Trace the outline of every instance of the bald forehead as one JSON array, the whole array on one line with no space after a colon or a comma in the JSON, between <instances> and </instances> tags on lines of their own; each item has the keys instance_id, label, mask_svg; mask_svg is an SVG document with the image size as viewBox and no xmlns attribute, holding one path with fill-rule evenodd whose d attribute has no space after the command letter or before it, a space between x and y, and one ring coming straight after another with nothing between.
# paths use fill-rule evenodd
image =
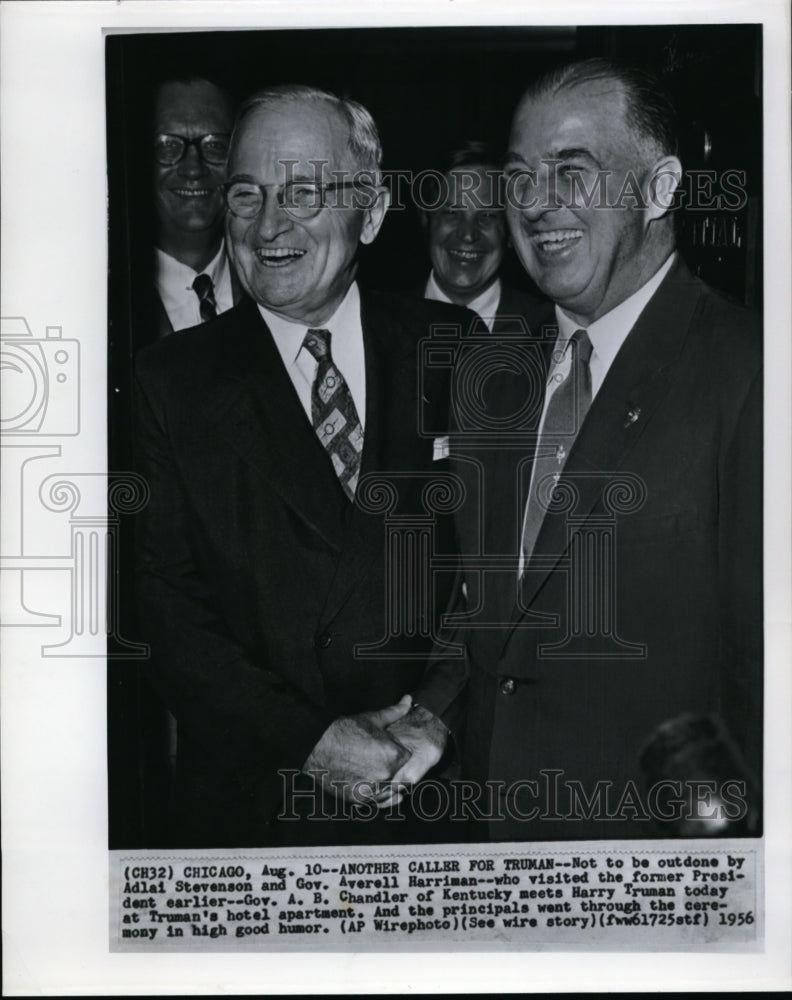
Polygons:
<instances>
[{"instance_id":1,"label":"bald forehead","mask_svg":"<svg viewBox=\"0 0 792 1000\"><path fill-rule=\"evenodd\" d=\"M524 142L540 125L563 120L573 130L576 125L592 132L608 143L617 143L626 154L630 149L637 166L647 168L676 145L671 135L666 146L646 124L645 117L635 106L635 100L628 86L619 79L608 77L562 83L553 90L538 94L526 93L517 108L512 125L510 149L514 148L514 142ZM551 155L552 151L546 150L546 155Z\"/></svg>"},{"instance_id":2,"label":"bald forehead","mask_svg":"<svg viewBox=\"0 0 792 1000\"><path fill-rule=\"evenodd\" d=\"M348 139L349 127L346 119L339 109L330 102L321 99L298 96L286 95L269 97L260 103L251 105L240 122L240 127L266 127L262 122L263 118L268 122L274 119L289 119L299 124L299 128L307 130L311 129L316 130L318 134L331 132L336 133L341 130Z\"/></svg>"},{"instance_id":3,"label":"bald forehead","mask_svg":"<svg viewBox=\"0 0 792 1000\"><path fill-rule=\"evenodd\" d=\"M599 78L560 85L554 89L537 94L526 93L518 105L514 119L514 125L524 114L538 110L548 110L552 112L562 107L567 111L578 109L581 116L604 111L615 121L627 127L626 116L628 103L626 91L621 81L609 78Z\"/></svg>"},{"instance_id":4,"label":"bald forehead","mask_svg":"<svg viewBox=\"0 0 792 1000\"><path fill-rule=\"evenodd\" d=\"M639 131L630 119L627 92L619 81L597 79L558 87L555 91L537 95L525 94L513 119L507 159L511 162L523 162L535 169L539 160L578 158L583 153L598 168L615 166L615 158L645 169L656 159L659 147L650 137Z\"/></svg>"},{"instance_id":5,"label":"bald forehead","mask_svg":"<svg viewBox=\"0 0 792 1000\"><path fill-rule=\"evenodd\" d=\"M157 130L163 131L176 125L187 127L204 123L208 117L217 122L213 127L219 131L230 131L233 122L234 108L229 96L217 86L206 80L197 80L189 82L172 81L164 84L158 89L155 107L155 117Z\"/></svg>"},{"instance_id":6,"label":"bald forehead","mask_svg":"<svg viewBox=\"0 0 792 1000\"><path fill-rule=\"evenodd\" d=\"M329 160L337 168L356 168L350 145L350 129L348 121L338 108L326 101L302 99L298 97L270 98L264 103L251 107L239 123L232 140L231 158L246 144L252 141L273 143L273 148L288 158L292 157L302 162L313 158Z\"/></svg>"}]
</instances>

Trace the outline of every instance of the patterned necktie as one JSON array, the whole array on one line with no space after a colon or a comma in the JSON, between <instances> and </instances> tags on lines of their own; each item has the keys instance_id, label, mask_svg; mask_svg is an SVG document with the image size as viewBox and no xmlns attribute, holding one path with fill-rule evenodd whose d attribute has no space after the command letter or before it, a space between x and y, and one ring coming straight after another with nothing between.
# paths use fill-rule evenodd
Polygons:
<instances>
[{"instance_id":1,"label":"patterned necktie","mask_svg":"<svg viewBox=\"0 0 792 1000\"><path fill-rule=\"evenodd\" d=\"M524 520L522 546L525 566L531 556L554 488L558 481L570 450L591 403L591 374L589 364L593 348L587 331L580 329L573 334L568 348L572 353L569 373L550 398L537 447L530 492Z\"/></svg>"},{"instance_id":2,"label":"patterned necktie","mask_svg":"<svg viewBox=\"0 0 792 1000\"><path fill-rule=\"evenodd\" d=\"M337 476L349 500L353 501L359 475L363 442L363 432L349 387L332 360L330 344L331 334L327 329L308 329L303 344L318 363L311 393L313 425L320 440L330 456Z\"/></svg>"},{"instance_id":3,"label":"patterned necktie","mask_svg":"<svg viewBox=\"0 0 792 1000\"><path fill-rule=\"evenodd\" d=\"M198 297L200 313L202 322L206 322L217 317L217 310L213 284L211 277L207 274L203 273L196 276L194 281L192 287Z\"/></svg>"}]
</instances>

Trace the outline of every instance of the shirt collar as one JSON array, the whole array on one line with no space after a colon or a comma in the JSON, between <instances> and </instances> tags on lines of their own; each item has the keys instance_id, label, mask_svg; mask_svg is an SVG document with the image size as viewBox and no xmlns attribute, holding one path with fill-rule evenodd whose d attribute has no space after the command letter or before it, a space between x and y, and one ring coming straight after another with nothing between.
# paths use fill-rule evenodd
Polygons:
<instances>
[{"instance_id":1,"label":"shirt collar","mask_svg":"<svg viewBox=\"0 0 792 1000\"><path fill-rule=\"evenodd\" d=\"M174 288L180 287L191 288L196 276L200 274L208 274L214 285L218 285L224 269L228 266L226 257L224 240L221 240L218 252L206 267L199 271L179 261L159 248L156 248L158 277L159 282L169 287Z\"/></svg>"},{"instance_id":2,"label":"shirt collar","mask_svg":"<svg viewBox=\"0 0 792 1000\"><path fill-rule=\"evenodd\" d=\"M308 326L300 322L292 321L272 312L262 305L258 304L259 311L269 328L285 360L293 363L301 351L305 334L308 329L315 329L315 326ZM361 326L360 309L360 295L357 283L352 282L343 300L334 313L320 328L331 330L336 343L338 337L343 335L345 330L355 329ZM288 351L283 350L288 344Z\"/></svg>"},{"instance_id":3,"label":"shirt collar","mask_svg":"<svg viewBox=\"0 0 792 1000\"><path fill-rule=\"evenodd\" d=\"M501 281L497 277L494 282L474 299L466 304L466 308L478 314L482 319L487 320L491 323L495 316L500 301L501 291ZM432 271L427 282L424 295L426 299L450 303L452 302L445 292L440 288Z\"/></svg>"},{"instance_id":4,"label":"shirt collar","mask_svg":"<svg viewBox=\"0 0 792 1000\"><path fill-rule=\"evenodd\" d=\"M672 267L677 254L673 252L654 275L633 294L586 328L594 350L601 360L607 364L613 359L644 309ZM582 327L556 304L555 310L559 331L559 339L569 341L575 331Z\"/></svg>"}]
</instances>

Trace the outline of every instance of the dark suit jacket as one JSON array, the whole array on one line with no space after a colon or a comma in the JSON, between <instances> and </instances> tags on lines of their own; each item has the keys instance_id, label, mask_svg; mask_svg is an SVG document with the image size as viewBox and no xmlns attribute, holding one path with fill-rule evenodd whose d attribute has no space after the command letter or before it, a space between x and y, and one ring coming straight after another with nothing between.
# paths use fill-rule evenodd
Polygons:
<instances>
[{"instance_id":1,"label":"dark suit jacket","mask_svg":"<svg viewBox=\"0 0 792 1000\"><path fill-rule=\"evenodd\" d=\"M146 281L135 293L133 304L134 349L138 350L151 343L174 332L170 319L153 280L146 274ZM235 306L248 297L238 279L229 261L232 296L232 300Z\"/></svg>"},{"instance_id":2,"label":"dark suit jacket","mask_svg":"<svg viewBox=\"0 0 792 1000\"><path fill-rule=\"evenodd\" d=\"M548 353L551 337L513 347L518 363L506 363L486 380L488 422L480 420L455 387L451 466L463 479L470 499L456 516L462 560L470 562L466 575L468 619L457 635L468 647L467 667L442 661L429 669L417 698L441 716L469 675L468 714L464 751L466 777L522 784L501 820L489 824L493 840L658 836L658 830L638 809L618 808L621 797L641 788L640 749L658 724L686 712L720 714L757 773L761 765L762 661L762 434L761 341L755 317L722 299L677 263L646 307L617 356L593 402L564 468L568 509L546 515L517 602L517 559L544 379ZM610 782L606 805L589 809L570 798L564 783L578 781L590 802ZM535 406L525 403L541 385Z\"/></svg>"},{"instance_id":3,"label":"dark suit jacket","mask_svg":"<svg viewBox=\"0 0 792 1000\"><path fill-rule=\"evenodd\" d=\"M515 319L523 318L529 330L533 330L547 318L548 302L512 286L501 279L501 294L493 326L493 333L515 333ZM414 286L405 294L415 297L423 298L426 287L426 279L418 285Z\"/></svg>"},{"instance_id":4,"label":"dark suit jacket","mask_svg":"<svg viewBox=\"0 0 792 1000\"><path fill-rule=\"evenodd\" d=\"M493 326L493 333L507 332L514 327L509 321L517 317L524 318L528 327L532 331L539 327L546 316L548 309L547 302L537 298L508 284L501 279L501 295Z\"/></svg>"},{"instance_id":5,"label":"dark suit jacket","mask_svg":"<svg viewBox=\"0 0 792 1000\"><path fill-rule=\"evenodd\" d=\"M431 644L429 618L447 602L451 583L439 580L425 616L394 639L389 658L354 654L355 646L386 639L386 516L348 503L325 452L303 410L257 305L249 299L212 322L165 338L138 355L138 444L152 493L143 520L139 588L145 632L152 649L151 678L178 723L177 811L182 815L182 846L265 844L284 789L278 768L299 770L327 726L337 717L391 705L418 682ZM441 369L418 383L418 342L433 322L468 322L468 312L440 304L360 293L366 359L367 405L361 479L371 472L389 475L399 499L395 513L424 514L422 487L448 463L433 460L433 431L422 437L417 422L422 411L429 427L446 418L448 384Z\"/></svg>"}]
</instances>

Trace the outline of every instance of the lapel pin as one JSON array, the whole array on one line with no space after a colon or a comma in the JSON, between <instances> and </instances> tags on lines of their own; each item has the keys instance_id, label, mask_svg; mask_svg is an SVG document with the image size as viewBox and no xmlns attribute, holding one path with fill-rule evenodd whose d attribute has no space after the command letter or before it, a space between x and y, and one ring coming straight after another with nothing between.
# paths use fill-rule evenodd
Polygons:
<instances>
[{"instance_id":1,"label":"lapel pin","mask_svg":"<svg viewBox=\"0 0 792 1000\"><path fill-rule=\"evenodd\" d=\"M626 419L624 425L625 428L629 428L633 424L637 422L640 416L641 411L640 407L634 407L627 410Z\"/></svg>"}]
</instances>

